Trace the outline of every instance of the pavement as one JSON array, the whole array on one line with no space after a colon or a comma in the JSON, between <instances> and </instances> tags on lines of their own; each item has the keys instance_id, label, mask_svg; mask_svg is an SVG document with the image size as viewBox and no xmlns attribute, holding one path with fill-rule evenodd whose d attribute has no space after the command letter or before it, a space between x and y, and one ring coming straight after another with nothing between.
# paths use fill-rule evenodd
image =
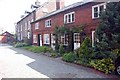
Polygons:
<instances>
[{"instance_id":1,"label":"pavement","mask_svg":"<svg viewBox=\"0 0 120 80\"><path fill-rule=\"evenodd\" d=\"M97 71L93 69L78 65L69 63L67 63L63 61L59 58L54 58L48 57L44 55L36 53L35 53L25 50L17 48L15 48L7 44L0 44L0 76L1 80L3 78L118 78L118 76L112 74L110 75L105 74L101 72Z\"/></svg>"}]
</instances>

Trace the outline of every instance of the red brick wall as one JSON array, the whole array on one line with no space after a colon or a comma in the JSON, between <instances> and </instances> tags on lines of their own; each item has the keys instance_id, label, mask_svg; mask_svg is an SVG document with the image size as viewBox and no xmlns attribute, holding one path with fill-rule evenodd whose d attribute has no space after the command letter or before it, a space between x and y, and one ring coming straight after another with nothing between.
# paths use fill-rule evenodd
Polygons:
<instances>
[{"instance_id":1,"label":"red brick wall","mask_svg":"<svg viewBox=\"0 0 120 80\"><path fill-rule=\"evenodd\" d=\"M8 36L0 36L0 42L5 43L7 43L8 42L7 37ZM11 36L10 37L10 42L14 42L15 39Z\"/></svg>"},{"instance_id":2,"label":"red brick wall","mask_svg":"<svg viewBox=\"0 0 120 80\"><path fill-rule=\"evenodd\" d=\"M0 42L5 43L7 42L7 36L0 36Z\"/></svg>"},{"instance_id":3,"label":"red brick wall","mask_svg":"<svg viewBox=\"0 0 120 80\"><path fill-rule=\"evenodd\" d=\"M86 34L90 36L91 36L92 33L91 32L92 30L96 30L95 29L99 24L99 19L92 19L92 6L98 3L89 3L84 5L71 9L65 11L49 17L41 20L39 20L40 24L40 29L38 30L34 30L34 23L32 24L33 34L42 34L42 35L46 33L48 34L53 33L55 26L60 25L58 26L63 26L64 24L64 14L69 13L74 11L75 13L75 22L67 24L64 25L69 27L74 26L78 26L82 24L87 24L87 27L85 29ZM45 28L45 20L48 20L46 19L51 19L52 21L52 27L48 28Z\"/></svg>"}]
</instances>

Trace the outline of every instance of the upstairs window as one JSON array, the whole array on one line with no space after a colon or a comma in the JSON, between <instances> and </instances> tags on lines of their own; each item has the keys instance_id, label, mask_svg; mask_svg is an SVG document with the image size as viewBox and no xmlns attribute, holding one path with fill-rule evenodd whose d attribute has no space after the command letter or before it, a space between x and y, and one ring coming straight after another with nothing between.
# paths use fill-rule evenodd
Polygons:
<instances>
[{"instance_id":1,"label":"upstairs window","mask_svg":"<svg viewBox=\"0 0 120 80\"><path fill-rule=\"evenodd\" d=\"M27 30L27 22L25 22L25 30Z\"/></svg>"},{"instance_id":2,"label":"upstairs window","mask_svg":"<svg viewBox=\"0 0 120 80\"><path fill-rule=\"evenodd\" d=\"M65 24L75 22L75 12L70 12L72 13L68 13L64 15L64 22Z\"/></svg>"},{"instance_id":3,"label":"upstairs window","mask_svg":"<svg viewBox=\"0 0 120 80\"><path fill-rule=\"evenodd\" d=\"M92 17L93 19L98 18L100 17L100 13L106 9L106 3L101 3L103 4L97 4L99 5L92 6Z\"/></svg>"},{"instance_id":4,"label":"upstairs window","mask_svg":"<svg viewBox=\"0 0 120 80\"><path fill-rule=\"evenodd\" d=\"M51 19L49 19L45 21L45 27L51 27Z\"/></svg>"},{"instance_id":5,"label":"upstairs window","mask_svg":"<svg viewBox=\"0 0 120 80\"><path fill-rule=\"evenodd\" d=\"M32 22L28 21L28 30L32 29L31 28L31 23Z\"/></svg>"},{"instance_id":6,"label":"upstairs window","mask_svg":"<svg viewBox=\"0 0 120 80\"><path fill-rule=\"evenodd\" d=\"M35 24L35 29L39 29L39 22L38 22L36 23Z\"/></svg>"},{"instance_id":7,"label":"upstairs window","mask_svg":"<svg viewBox=\"0 0 120 80\"><path fill-rule=\"evenodd\" d=\"M22 24L21 26L21 32L22 30Z\"/></svg>"}]
</instances>

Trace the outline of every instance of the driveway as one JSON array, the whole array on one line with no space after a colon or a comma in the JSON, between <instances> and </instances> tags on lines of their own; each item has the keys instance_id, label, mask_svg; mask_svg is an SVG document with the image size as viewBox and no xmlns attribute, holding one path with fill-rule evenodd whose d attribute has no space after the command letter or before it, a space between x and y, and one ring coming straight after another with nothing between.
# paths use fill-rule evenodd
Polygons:
<instances>
[{"instance_id":1,"label":"driveway","mask_svg":"<svg viewBox=\"0 0 120 80\"><path fill-rule=\"evenodd\" d=\"M111 75L107 75L105 74L90 68L87 68L82 66L69 63L67 63L62 61L58 58L51 58L40 54L34 53L21 49L15 48L9 45L5 44L0 44L0 77L3 78L114 78L118 76Z\"/></svg>"}]
</instances>

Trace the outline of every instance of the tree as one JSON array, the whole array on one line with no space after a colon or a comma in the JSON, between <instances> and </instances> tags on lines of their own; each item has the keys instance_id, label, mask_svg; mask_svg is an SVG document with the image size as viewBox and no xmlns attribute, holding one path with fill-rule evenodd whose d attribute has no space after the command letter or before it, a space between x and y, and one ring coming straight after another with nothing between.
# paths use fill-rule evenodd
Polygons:
<instances>
[{"instance_id":1,"label":"tree","mask_svg":"<svg viewBox=\"0 0 120 80\"><path fill-rule=\"evenodd\" d=\"M107 55L109 57L108 53L114 50L115 49L119 49L120 51L120 2L111 2L107 4L106 9L106 10L101 13L100 16L100 24L96 30L96 36L99 40L98 44L97 45L97 50L100 51L102 51L100 52L105 54L103 55Z\"/></svg>"}]
</instances>

